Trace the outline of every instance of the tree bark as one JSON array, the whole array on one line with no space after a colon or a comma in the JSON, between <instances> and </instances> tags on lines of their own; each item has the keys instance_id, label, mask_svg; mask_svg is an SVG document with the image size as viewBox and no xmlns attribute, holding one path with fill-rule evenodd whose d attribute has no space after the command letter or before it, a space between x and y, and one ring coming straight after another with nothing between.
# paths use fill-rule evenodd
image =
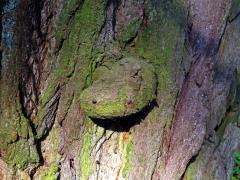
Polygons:
<instances>
[{"instance_id":1,"label":"tree bark","mask_svg":"<svg viewBox=\"0 0 240 180\"><path fill-rule=\"evenodd\" d=\"M145 180L152 179L169 180L232 179L233 154L240 149L240 7L239 0L77 0L1 0L0 5L0 63L0 179L60 179L65 180L90 179L117 180L124 179ZM127 79L126 96L131 95L131 100L122 103L121 82L126 80L128 73L132 76ZM154 79L148 76L150 71L138 66L135 60L141 62L139 66L153 67ZM89 100L92 104L96 104L96 109L82 106L83 99ZM97 99L90 100L94 97L103 99L103 103L108 104L100 110ZM123 68L124 72L115 79L116 72L121 72L119 68ZM130 91L137 82L139 86L137 91ZM81 94L86 91L90 92L89 99ZM118 106L111 107L112 99L116 100ZM128 72L132 66L135 72ZM104 114L97 118L100 112ZM121 112L116 116L115 111ZM123 58L125 65L121 65ZM102 83L95 83L100 79ZM134 102L144 103L140 105Z\"/></svg>"}]
</instances>

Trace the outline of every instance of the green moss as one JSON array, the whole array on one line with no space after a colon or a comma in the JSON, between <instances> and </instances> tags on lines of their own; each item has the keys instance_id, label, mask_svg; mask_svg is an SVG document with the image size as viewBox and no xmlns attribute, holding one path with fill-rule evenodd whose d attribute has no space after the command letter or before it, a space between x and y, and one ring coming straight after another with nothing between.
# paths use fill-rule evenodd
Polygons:
<instances>
[{"instance_id":1,"label":"green moss","mask_svg":"<svg viewBox=\"0 0 240 180\"><path fill-rule=\"evenodd\" d=\"M34 143L29 141L34 141L32 136L30 135L29 131L32 131L29 124L28 120L24 116L22 112L22 108L20 103L19 92L19 77L15 74L20 74L21 68L21 61L15 61L16 57L16 46L3 46L3 51L4 51L2 59L5 62L1 71L1 78L0 83L1 85L0 92L0 141L1 145L0 150L1 157L8 165L10 169L14 166L16 166L22 170L28 167L32 168L38 165L39 160L37 152ZM12 9L11 12L12 19L11 22L14 23L16 19L14 18L16 15L16 9ZM6 1L0 3L0 9L2 9L3 3L10 3ZM18 39L15 33L14 35L14 40ZM16 29L15 24L12 30Z\"/></svg>"},{"instance_id":2,"label":"green moss","mask_svg":"<svg viewBox=\"0 0 240 180\"><path fill-rule=\"evenodd\" d=\"M21 112L20 107L20 105L17 100L14 105L10 106L6 111L7 113L8 111L12 112L10 116L8 118L8 122L2 119L0 124L6 124L3 126L0 125L0 141L1 145L0 149L1 153L1 158L10 166L8 167L16 166L20 169L23 170L29 166L33 167L37 166L39 161L39 157L35 146L31 128L28 121ZM5 114L1 114L1 118L5 118Z\"/></svg>"},{"instance_id":3,"label":"green moss","mask_svg":"<svg viewBox=\"0 0 240 180\"><path fill-rule=\"evenodd\" d=\"M171 85L172 77L172 70L173 70L170 63L172 58L173 58L174 46L175 41L174 38L178 35L176 34L170 34L173 33L177 33L176 29L175 32L171 32L171 29L169 29L169 32L159 32L159 35L154 32L150 32L152 31L148 29L146 29L140 36L136 42L136 52L139 56L149 60L153 62L156 66L155 66L157 70L156 70L159 81L159 86L157 87L161 90L164 90L169 88L172 84ZM156 38L155 40L151 40L152 38Z\"/></svg>"},{"instance_id":4,"label":"green moss","mask_svg":"<svg viewBox=\"0 0 240 180\"><path fill-rule=\"evenodd\" d=\"M90 65L92 60L95 52L93 50L94 43L96 40L96 33L100 28L101 23L103 23L104 13L103 13L105 2L104 0L98 2L94 2L87 0L83 4L80 10L76 11L72 21L71 26L70 25L71 30L68 37L65 41L60 53L59 65L57 69L53 70L52 81L48 89L44 94L45 98L43 96L41 100L48 99L42 102L44 105L49 98L52 93L58 81L63 81L73 73L75 66L78 62L83 66L81 70L83 74L80 75L84 78L86 78L89 71L89 63ZM76 1L70 0L66 8L70 8L66 11L71 12L73 7L71 7L76 5ZM83 89L84 82L75 82L81 84ZM69 14L67 13L62 16L69 16Z\"/></svg>"},{"instance_id":5,"label":"green moss","mask_svg":"<svg viewBox=\"0 0 240 180\"><path fill-rule=\"evenodd\" d=\"M41 169L39 174L36 179L43 180L57 180L59 176L59 168L57 164L52 164L47 168Z\"/></svg>"},{"instance_id":6,"label":"green moss","mask_svg":"<svg viewBox=\"0 0 240 180\"><path fill-rule=\"evenodd\" d=\"M80 99L82 99L81 102L81 107L87 112L88 116L93 117L107 117L111 115L122 114L125 110L125 102L127 97L126 96L126 89L123 87L119 90L118 97L115 101L106 101L101 104L102 105L97 106L93 106L91 102L89 103L90 100L89 99L86 101L82 100L86 97L84 92L83 94L82 92Z\"/></svg>"},{"instance_id":7,"label":"green moss","mask_svg":"<svg viewBox=\"0 0 240 180\"><path fill-rule=\"evenodd\" d=\"M125 178L127 178L130 170L132 166L131 161L131 159L133 151L133 144L132 137L130 134L129 137L128 141L126 145L125 161L124 167L122 171L122 176Z\"/></svg>"},{"instance_id":8,"label":"green moss","mask_svg":"<svg viewBox=\"0 0 240 180\"><path fill-rule=\"evenodd\" d=\"M59 153L59 149L61 142L59 141L61 141L60 137L61 139L60 132L61 134L60 130L61 131L59 126L54 126L50 132L48 136L47 143L48 149L45 150L44 155L48 162L52 163L56 163L60 161L61 155Z\"/></svg>"},{"instance_id":9,"label":"green moss","mask_svg":"<svg viewBox=\"0 0 240 180\"><path fill-rule=\"evenodd\" d=\"M8 89L8 87L4 87L5 86L9 86L5 84L2 89L0 91L0 100L1 104L0 111L0 135L1 149L5 149L8 143L12 143L17 141L19 134L18 135L19 131L18 126L21 122L22 123L27 121L20 122L21 120L21 118L18 112L18 108L15 101L13 102L9 101L9 97L11 97L13 96L9 93L13 90ZM2 91L4 90L9 91L4 93L3 93ZM24 127L22 125L22 132Z\"/></svg>"},{"instance_id":10,"label":"green moss","mask_svg":"<svg viewBox=\"0 0 240 180\"><path fill-rule=\"evenodd\" d=\"M98 107L95 112L97 112L97 113L102 115L103 116L107 116L109 114L118 114L120 112L124 111L125 107L125 101L127 97L126 96L126 90L123 86L119 91L119 97L117 101L115 102L105 102L102 106L98 106Z\"/></svg>"},{"instance_id":11,"label":"green moss","mask_svg":"<svg viewBox=\"0 0 240 180\"><path fill-rule=\"evenodd\" d=\"M16 110L15 112L11 114L12 116L12 130L10 127L0 128L0 136L1 150L2 158L7 162L10 167L16 165L19 169L23 170L27 167L29 166L36 167L38 164L39 160L39 156L36 149L32 132L32 130L27 119L24 116L19 109L20 109L20 104L15 102L15 106L11 106L17 109Z\"/></svg>"},{"instance_id":12,"label":"green moss","mask_svg":"<svg viewBox=\"0 0 240 180\"><path fill-rule=\"evenodd\" d=\"M60 48L62 42L61 41L65 40L67 38L67 34L70 32L71 24L70 19L73 18L73 15L80 7L81 2L77 0L69 0L67 1L63 1L63 8L60 17L58 21L58 31L56 33L56 38L57 40L56 45L57 43L56 48Z\"/></svg>"},{"instance_id":13,"label":"green moss","mask_svg":"<svg viewBox=\"0 0 240 180\"><path fill-rule=\"evenodd\" d=\"M27 163L28 163L26 159L26 156L28 156L28 154L24 149L20 154L19 152L17 153L16 154L14 158L14 160L17 166L20 170L25 170L23 169L27 168Z\"/></svg>"},{"instance_id":14,"label":"green moss","mask_svg":"<svg viewBox=\"0 0 240 180\"><path fill-rule=\"evenodd\" d=\"M175 83L174 72L177 68L178 61L180 62L183 54L176 54L177 50L180 52L183 50L184 40L184 31L183 27L184 23L184 8L179 4L183 4L180 0L168 1L164 1L162 0L158 3L161 5L157 6L150 3L148 11L151 20L148 26L143 28L139 33L138 37L135 41L135 50L137 55L144 58L148 60L155 65L156 70L158 78L158 85L159 95L163 91L167 91L171 90L175 88ZM177 48L183 48L179 50Z\"/></svg>"},{"instance_id":15,"label":"green moss","mask_svg":"<svg viewBox=\"0 0 240 180\"><path fill-rule=\"evenodd\" d=\"M201 167L201 163L202 161L199 156L198 159L195 160L193 164L192 162L189 167L188 166L186 173L185 171L184 178L187 180L194 180L196 179L195 175L196 176L198 172L200 167Z\"/></svg>"},{"instance_id":16,"label":"green moss","mask_svg":"<svg viewBox=\"0 0 240 180\"><path fill-rule=\"evenodd\" d=\"M29 135L29 133L28 133L30 128L28 120L22 115L24 114L20 114L19 120L17 124L17 129L18 135L20 138L27 139Z\"/></svg>"},{"instance_id":17,"label":"green moss","mask_svg":"<svg viewBox=\"0 0 240 180\"><path fill-rule=\"evenodd\" d=\"M7 148L7 144L16 142L18 138L18 133L17 135L16 129L12 128L7 128L5 129L1 128L0 131L0 138L1 148L2 150Z\"/></svg>"},{"instance_id":18,"label":"green moss","mask_svg":"<svg viewBox=\"0 0 240 180\"><path fill-rule=\"evenodd\" d=\"M156 75L154 69L146 63L143 63L143 66L146 67L144 73L143 77L145 78L143 86L143 91L142 89L141 95L137 96L136 97L135 108L138 109L142 109L144 106L144 102L148 102L148 103L152 102L149 100L152 100L156 98L156 92L155 94L156 88L156 84L157 86L155 75Z\"/></svg>"},{"instance_id":19,"label":"green moss","mask_svg":"<svg viewBox=\"0 0 240 180\"><path fill-rule=\"evenodd\" d=\"M138 31L141 24L141 20L139 19L135 19L133 20L126 26L117 39L121 42L125 43L129 41L131 38L135 37Z\"/></svg>"},{"instance_id":20,"label":"green moss","mask_svg":"<svg viewBox=\"0 0 240 180\"><path fill-rule=\"evenodd\" d=\"M232 180L236 180L240 179L240 151L236 152L235 151L234 158L234 164L233 169Z\"/></svg>"},{"instance_id":21,"label":"green moss","mask_svg":"<svg viewBox=\"0 0 240 180\"><path fill-rule=\"evenodd\" d=\"M84 136L82 150L80 157L80 165L81 179L85 179L84 180L89 178L90 174L91 174L92 168L90 157L90 153L91 143L90 134L91 133L87 132L86 133Z\"/></svg>"},{"instance_id":22,"label":"green moss","mask_svg":"<svg viewBox=\"0 0 240 180\"><path fill-rule=\"evenodd\" d=\"M61 62L60 72L58 69L58 74L64 74L67 76L72 72L75 64L80 61L82 74L81 75L82 79L78 83L82 84L80 89L83 88L86 83L85 81L89 81L85 78L91 76L92 70L92 64L95 58L96 60L98 55L97 49L94 48L94 44L96 40L97 36L97 32L99 31L104 20L104 8L106 1L102 0L98 2L94 2L89 0L83 2L83 4L81 9L75 15L71 28L71 34L70 32L69 37L65 42L64 47L61 52L61 58L62 64Z\"/></svg>"},{"instance_id":23,"label":"green moss","mask_svg":"<svg viewBox=\"0 0 240 180\"><path fill-rule=\"evenodd\" d=\"M37 166L39 162L39 157L35 146L29 144L28 140L20 139L22 140L17 141L16 143L10 144L7 147L7 156L6 154L7 159L6 160L8 164L13 166L15 165L21 170L23 170L29 166L29 165L33 167Z\"/></svg>"},{"instance_id":24,"label":"green moss","mask_svg":"<svg viewBox=\"0 0 240 180\"><path fill-rule=\"evenodd\" d=\"M240 5L240 1L238 0L233 0L232 2L232 6L230 12L229 19L231 19L235 18L235 16L239 13Z\"/></svg>"},{"instance_id":25,"label":"green moss","mask_svg":"<svg viewBox=\"0 0 240 180\"><path fill-rule=\"evenodd\" d=\"M168 1L161 0L157 3L154 3L154 1L148 1L146 5L146 15L148 18L146 23L144 23L139 31L137 36L131 44L131 46L126 49L126 53L145 59L154 66L158 82L157 91L157 98L156 98L159 108L158 114L160 115L156 120L161 119L162 123L167 124L165 128L170 127L173 114L173 111L176 98L178 92L178 88L176 83L176 79L180 70L182 59L184 59L184 41L185 35L184 28L186 20L185 18L186 16L185 8L183 4L182 0L178 0Z\"/></svg>"},{"instance_id":26,"label":"green moss","mask_svg":"<svg viewBox=\"0 0 240 180\"><path fill-rule=\"evenodd\" d=\"M56 38L57 40L57 44L64 39L65 39L62 47L59 53L56 57L53 54L50 61L52 63L51 68L51 75L49 79L49 84L45 91L41 95L39 101L39 106L37 118L35 125L38 133L38 137L42 137L42 132L41 127L42 121L45 115L45 108L48 101L50 100L54 93L56 88L59 83L63 86L71 80L71 82L75 82L71 85L71 89L75 91L75 95L78 99L80 93L84 87L88 85L91 81L91 75L94 68L94 61L97 60L100 53L97 48L93 47L97 39L98 33L101 27L104 22L104 13L106 2L106 0L102 0L95 2L88 0L84 1L81 7L77 8L79 1L71 0L67 1L61 16L59 20L58 29ZM70 24L66 23L71 18ZM71 30L68 32L67 27ZM68 101L67 96L65 101Z\"/></svg>"},{"instance_id":27,"label":"green moss","mask_svg":"<svg viewBox=\"0 0 240 180\"><path fill-rule=\"evenodd\" d=\"M94 72L94 79L96 79L91 86L84 90L80 96L80 103L81 107L90 117L104 119L118 117L122 117L130 115L136 113L140 111L152 101L156 96L155 89L156 91L156 79L153 66L147 63L142 60L130 57L124 58L112 64L109 68L102 67L96 68L97 78ZM133 78L133 74L138 74L136 75Z\"/></svg>"}]
</instances>

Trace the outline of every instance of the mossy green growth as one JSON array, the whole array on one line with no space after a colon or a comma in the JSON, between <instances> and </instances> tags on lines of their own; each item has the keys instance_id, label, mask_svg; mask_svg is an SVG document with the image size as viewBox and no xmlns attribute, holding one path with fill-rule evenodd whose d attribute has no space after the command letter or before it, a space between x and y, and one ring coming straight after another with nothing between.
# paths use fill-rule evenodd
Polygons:
<instances>
[{"instance_id":1,"label":"mossy green growth","mask_svg":"<svg viewBox=\"0 0 240 180\"><path fill-rule=\"evenodd\" d=\"M201 166L202 161L200 157L197 157L199 158L195 160L194 163L190 164L190 165L187 169L184 175L184 178L187 180L195 180L196 178L197 172L198 174L199 169Z\"/></svg>"},{"instance_id":2,"label":"mossy green growth","mask_svg":"<svg viewBox=\"0 0 240 180\"><path fill-rule=\"evenodd\" d=\"M173 76L173 70L174 66L172 66L171 62L173 62L174 54L174 45L177 34L169 34L172 33L178 33L176 29L172 32L169 28L169 32L159 32L159 34L155 34L155 33L148 29L147 29L141 33L139 38L136 41L136 51L137 55L146 59L148 59L153 62L156 66L156 70L159 81L159 86L158 86L161 91L168 89L172 86ZM153 26L152 28L158 28ZM173 27L177 29L179 27ZM156 39L151 39L154 38Z\"/></svg>"},{"instance_id":3,"label":"mossy green growth","mask_svg":"<svg viewBox=\"0 0 240 180\"><path fill-rule=\"evenodd\" d=\"M186 12L184 5L183 0L175 0L171 1L159 0L157 4L153 1L146 1L146 7L145 12L147 17L139 30L135 39L131 42L130 46L126 48L127 53L133 56L139 57L143 59L147 59L150 63L154 65L158 83L157 90L157 98L156 98L159 108L159 117L155 120L161 120L163 124L167 123L166 127L170 127L172 119L174 107L178 90L177 81L176 77L179 77L180 69L183 66L182 61L188 68L188 61L184 60L185 54L184 49L185 37L185 33L184 29L186 21Z\"/></svg>"},{"instance_id":4,"label":"mossy green growth","mask_svg":"<svg viewBox=\"0 0 240 180\"><path fill-rule=\"evenodd\" d=\"M232 180L239 180L240 178L240 151L236 152L234 154L234 164L233 169Z\"/></svg>"},{"instance_id":5,"label":"mossy green growth","mask_svg":"<svg viewBox=\"0 0 240 180\"><path fill-rule=\"evenodd\" d=\"M94 2L90 0L86 0L82 5L82 7L76 12L70 27L71 30L68 37L64 42L63 48L61 49L60 56L60 63L59 68L55 71L54 76L55 79L59 79L61 77L67 77L71 76L74 70L75 66L79 63L81 67L81 74L82 80L77 83L81 83L80 89L85 85L85 81L91 72L91 68L92 60L96 57L98 53L94 45L97 39L97 33L100 29L104 21L104 13L106 2L105 0L97 1L99 2Z\"/></svg>"},{"instance_id":6,"label":"mossy green growth","mask_svg":"<svg viewBox=\"0 0 240 180\"><path fill-rule=\"evenodd\" d=\"M31 165L33 167L37 166L39 162L39 156L37 152L36 147L33 145L29 144L29 140L21 139L15 143L11 144L8 145L8 149L7 155L8 159L7 160L8 164L12 165L16 165L20 170L24 170L29 165Z\"/></svg>"},{"instance_id":7,"label":"mossy green growth","mask_svg":"<svg viewBox=\"0 0 240 180\"><path fill-rule=\"evenodd\" d=\"M90 158L91 141L90 136L91 136L89 132L87 131L84 136L83 142L82 151L80 155L80 165L81 179L88 179L90 175L92 170L92 166Z\"/></svg>"},{"instance_id":8,"label":"mossy green growth","mask_svg":"<svg viewBox=\"0 0 240 180\"><path fill-rule=\"evenodd\" d=\"M90 0L86 0L78 10L75 9L79 1L73 0L68 0L66 6L62 13L61 18L58 22L65 22L61 20L67 19L71 16L73 10L76 10L72 19L68 24L59 24L58 29L56 36L57 42L65 39L63 46L60 51L58 58L59 64L53 65L52 70L51 81L48 87L40 99L41 104L44 106L53 94L58 82L66 83L69 77L76 77L74 73L75 69L78 63L81 69L77 69L78 73L82 75L76 76L82 78L75 84L79 84L79 90L85 86L85 81L91 72L91 68L92 60L97 54L94 47L97 37L97 33L100 29L102 24L104 21L104 11L106 3L106 0L101 0L97 2L94 2ZM71 30L68 35L66 39L64 38L64 34L67 27L64 26L68 25ZM54 56L50 59L56 64L56 57Z\"/></svg>"},{"instance_id":9,"label":"mossy green growth","mask_svg":"<svg viewBox=\"0 0 240 180\"><path fill-rule=\"evenodd\" d=\"M59 43L64 39L62 46L56 57L53 53L49 59L50 63L49 67L51 74L49 78L48 86L43 92L40 96L39 101L39 106L37 118L35 122L35 126L37 130L38 136L40 139L42 135L41 125L43 120L46 113L46 105L51 98L54 94L57 87L60 83L61 87L67 84L72 82L71 89L75 92L75 96L78 97L83 88L90 82L91 78L92 68L93 62L99 55L98 49L94 47L100 30L104 21L105 16L104 12L107 1L105 0L96 1L86 0L80 3L79 1L74 0L70 0L65 2L66 3L61 13L56 33L57 48L59 48ZM69 21L70 16L71 20Z\"/></svg>"},{"instance_id":10,"label":"mossy green growth","mask_svg":"<svg viewBox=\"0 0 240 180\"><path fill-rule=\"evenodd\" d=\"M127 97L125 91L126 91L124 87L122 87L117 95L118 97L119 98L114 101L110 102L104 102L100 105L102 106L96 106L96 108L94 108L94 106L89 105L85 103L82 95L80 100L82 105L81 106L84 111L87 112L88 116L96 118L107 118L107 117L111 118L110 115L118 114L122 113L125 109L125 101ZM94 89L95 91L94 87L90 87L92 88L87 90L89 90ZM109 86L108 88L114 88L113 86ZM84 95L86 92L83 93L83 94ZM90 102L93 103L94 105L94 102ZM85 95L84 99L86 97Z\"/></svg>"},{"instance_id":11,"label":"mossy green growth","mask_svg":"<svg viewBox=\"0 0 240 180\"><path fill-rule=\"evenodd\" d=\"M176 87L175 82L175 74L177 70L177 67L181 61L183 56L184 42L184 24L186 21L184 18L185 16L183 4L182 0L177 0L169 1L159 0L158 6L153 2L149 0L147 7L146 12L149 18L146 26L143 26L137 37L134 42L135 50L136 55L142 58L147 59L155 66L158 79L158 91L160 95L163 94L162 98L167 99L165 91L171 96L173 96L170 93L175 91ZM171 101L171 99L168 100Z\"/></svg>"},{"instance_id":12,"label":"mossy green growth","mask_svg":"<svg viewBox=\"0 0 240 180\"><path fill-rule=\"evenodd\" d=\"M133 152L133 143L132 136L130 135L127 143L126 146L125 162L124 167L122 171L122 176L125 178L127 178L130 170L132 166L131 161L132 154Z\"/></svg>"},{"instance_id":13,"label":"mossy green growth","mask_svg":"<svg viewBox=\"0 0 240 180\"><path fill-rule=\"evenodd\" d=\"M15 123L12 123L13 127L5 127L5 129L1 127L0 130L0 138L1 148L2 158L7 162L9 166L17 166L20 170L24 170L26 168L30 166L35 167L38 165L39 161L39 156L34 143L34 139L31 128L28 121L21 112L20 110L19 111L15 110L11 115L12 115L12 119L11 120ZM20 109L19 102L18 104L17 102L15 107L16 109Z\"/></svg>"},{"instance_id":14,"label":"mossy green growth","mask_svg":"<svg viewBox=\"0 0 240 180\"><path fill-rule=\"evenodd\" d=\"M14 91L13 87L15 87L15 84L9 84L4 82L0 91L0 103L1 101L0 110L0 136L1 150L7 148L7 145L15 142L18 140L19 136L23 136L24 138L28 136L28 120L19 112L21 112L20 107L18 101L15 101L13 97L12 92L14 95Z\"/></svg>"},{"instance_id":15,"label":"mossy green growth","mask_svg":"<svg viewBox=\"0 0 240 180\"><path fill-rule=\"evenodd\" d=\"M132 20L123 30L117 38L120 42L126 43L130 39L136 36L137 33L142 22L143 21L139 18Z\"/></svg>"},{"instance_id":16,"label":"mossy green growth","mask_svg":"<svg viewBox=\"0 0 240 180\"><path fill-rule=\"evenodd\" d=\"M71 23L70 19L73 18L73 14L79 9L82 3L81 1L77 0L69 0L67 1L63 1L62 4L64 8L63 8L59 18L57 26L58 26L58 31L56 33L56 40L57 40L56 44L56 48L60 48L61 41L65 40L67 38L67 34L71 31L69 29L71 24L69 23Z\"/></svg>"},{"instance_id":17,"label":"mossy green growth","mask_svg":"<svg viewBox=\"0 0 240 180\"><path fill-rule=\"evenodd\" d=\"M230 12L229 18L230 20L236 17L239 12L240 6L240 1L238 0L233 0L232 2L232 6Z\"/></svg>"},{"instance_id":18,"label":"mossy green growth","mask_svg":"<svg viewBox=\"0 0 240 180\"><path fill-rule=\"evenodd\" d=\"M57 180L59 176L59 168L57 164L52 164L47 168L41 169L39 174L36 179L43 180Z\"/></svg>"},{"instance_id":19,"label":"mossy green growth","mask_svg":"<svg viewBox=\"0 0 240 180\"><path fill-rule=\"evenodd\" d=\"M100 68L95 71L97 75L92 74L95 80L91 86L84 90L80 96L80 104L82 109L86 112L89 117L104 119L108 119L118 117L122 117L130 115L136 113L140 111L146 106L155 98L156 84L157 84L154 69L152 65L143 60L134 58L132 57L128 57L115 62L108 68Z\"/></svg>"}]
</instances>

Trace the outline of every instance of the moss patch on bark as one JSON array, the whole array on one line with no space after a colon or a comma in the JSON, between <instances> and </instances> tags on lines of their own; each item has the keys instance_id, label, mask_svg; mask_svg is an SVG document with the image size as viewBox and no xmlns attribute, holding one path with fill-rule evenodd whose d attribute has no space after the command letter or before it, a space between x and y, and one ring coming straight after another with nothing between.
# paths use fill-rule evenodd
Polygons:
<instances>
[{"instance_id":1,"label":"moss patch on bark","mask_svg":"<svg viewBox=\"0 0 240 180\"><path fill-rule=\"evenodd\" d=\"M139 59L129 57L112 64L112 67L109 67L110 69L105 68L100 72L96 69L100 77L97 77L97 80L93 82L91 86L84 90L80 97L80 101L81 107L86 112L88 116L95 118L104 119L108 119L118 117L122 117L127 116L140 111L146 106L155 98L156 84L157 84L154 69L151 65Z\"/></svg>"}]
</instances>

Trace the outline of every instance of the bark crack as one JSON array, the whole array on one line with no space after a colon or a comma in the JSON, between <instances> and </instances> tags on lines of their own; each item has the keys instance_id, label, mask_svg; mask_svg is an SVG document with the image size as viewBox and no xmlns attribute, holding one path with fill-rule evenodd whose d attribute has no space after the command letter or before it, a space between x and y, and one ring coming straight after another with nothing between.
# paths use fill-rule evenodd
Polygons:
<instances>
[{"instance_id":1,"label":"bark crack","mask_svg":"<svg viewBox=\"0 0 240 180\"><path fill-rule=\"evenodd\" d=\"M232 18L227 21L230 23L231 23L237 19L240 15L240 11L238 12L237 13L233 18Z\"/></svg>"},{"instance_id":2,"label":"bark crack","mask_svg":"<svg viewBox=\"0 0 240 180\"><path fill-rule=\"evenodd\" d=\"M95 144L93 149L92 150L91 154L92 154L94 149L94 155L96 163L96 175L97 179L99 179L99 175L101 163L99 162L101 162L102 152L102 148L105 142L109 140L111 138L114 133L115 132L110 132L110 133L109 135L105 129L103 133L101 136L97 141Z\"/></svg>"}]
</instances>

